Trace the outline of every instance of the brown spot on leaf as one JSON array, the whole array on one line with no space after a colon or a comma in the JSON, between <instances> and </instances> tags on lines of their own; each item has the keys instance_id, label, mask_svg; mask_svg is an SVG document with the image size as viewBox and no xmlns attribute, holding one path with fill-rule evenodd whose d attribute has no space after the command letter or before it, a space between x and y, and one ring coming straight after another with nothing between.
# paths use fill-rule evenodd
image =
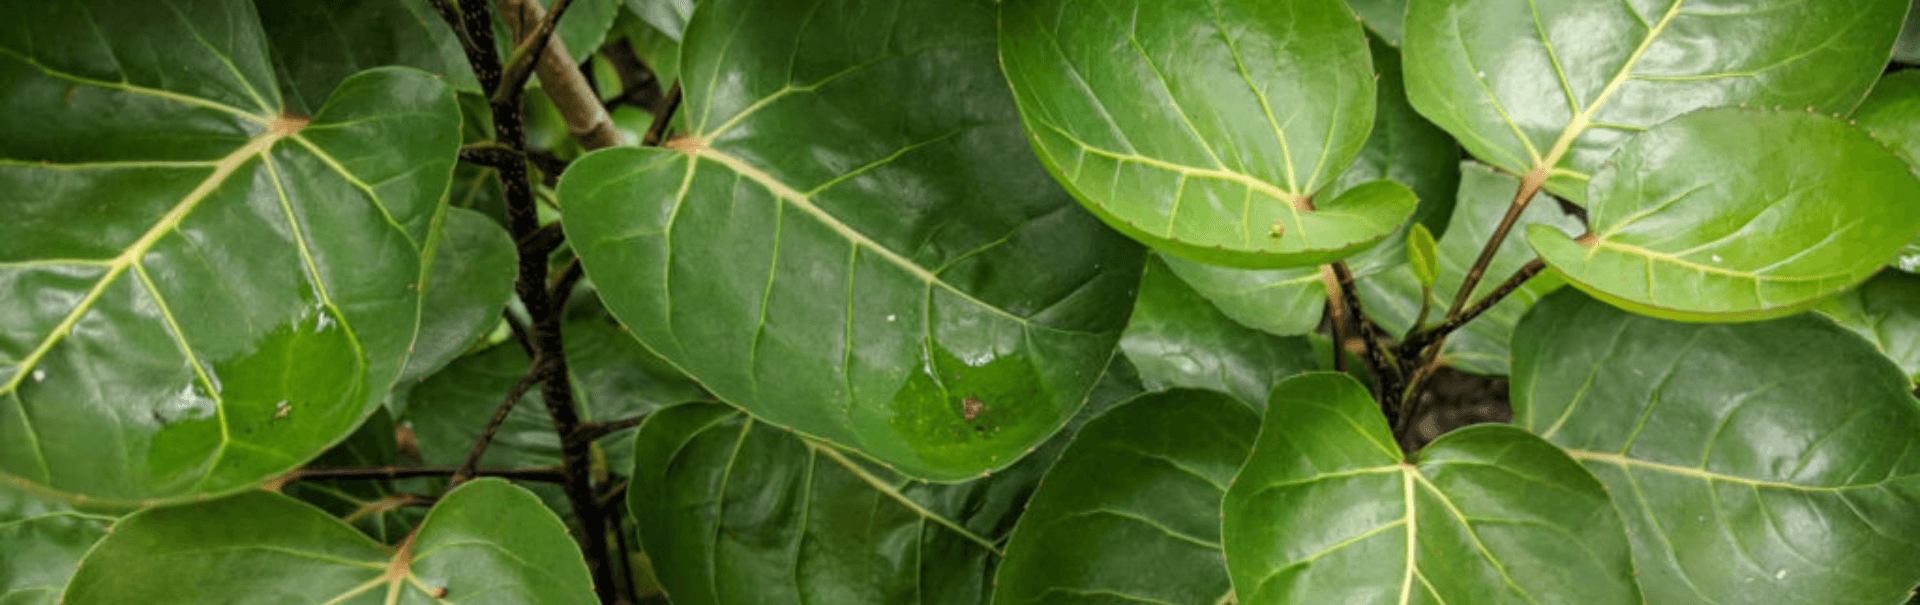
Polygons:
<instances>
[{"instance_id":1,"label":"brown spot on leaf","mask_svg":"<svg viewBox=\"0 0 1920 605\"><path fill-rule=\"evenodd\" d=\"M980 414L984 412L986 408L986 404L978 399L970 396L963 399L962 404L962 409L964 420L970 423L975 421Z\"/></svg>"}]
</instances>

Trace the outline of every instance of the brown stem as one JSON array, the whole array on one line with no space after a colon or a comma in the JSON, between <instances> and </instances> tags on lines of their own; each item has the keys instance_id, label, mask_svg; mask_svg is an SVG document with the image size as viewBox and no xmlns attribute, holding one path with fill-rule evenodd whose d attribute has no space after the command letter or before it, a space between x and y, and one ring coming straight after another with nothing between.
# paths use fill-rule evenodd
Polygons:
<instances>
[{"instance_id":1,"label":"brown stem","mask_svg":"<svg viewBox=\"0 0 1920 605\"><path fill-rule=\"evenodd\" d=\"M1350 332L1343 298L1340 293L1336 277L1329 266L1322 266L1320 273L1327 297L1327 310L1331 318L1331 322L1333 364L1335 371L1343 373L1348 371L1345 348L1347 336Z\"/></svg>"},{"instance_id":2,"label":"brown stem","mask_svg":"<svg viewBox=\"0 0 1920 605\"><path fill-rule=\"evenodd\" d=\"M682 100L682 92L680 83L676 81L669 89L658 106L653 109L653 120L643 138L642 145L647 146L658 146L663 138L671 118L678 108Z\"/></svg>"},{"instance_id":3,"label":"brown stem","mask_svg":"<svg viewBox=\"0 0 1920 605\"><path fill-rule=\"evenodd\" d=\"M557 0L552 11L539 18L537 26L530 35L515 35L519 41L503 70L501 87L493 91L494 99L517 97L524 88L538 58L543 56L546 49L554 40L553 34L558 21L572 4L572 0ZM526 4L522 3L520 9L525 10ZM502 5L503 13L506 7Z\"/></svg>"},{"instance_id":4,"label":"brown stem","mask_svg":"<svg viewBox=\"0 0 1920 605\"><path fill-rule=\"evenodd\" d=\"M1442 337L1468 323L1496 305L1545 268L1544 262L1536 257L1520 267L1516 272L1475 303L1458 314L1449 318L1441 324L1414 337L1429 340Z\"/></svg>"},{"instance_id":5,"label":"brown stem","mask_svg":"<svg viewBox=\"0 0 1920 605\"><path fill-rule=\"evenodd\" d=\"M517 248L542 257L548 256L564 242L564 233L560 221L555 221L540 228L516 243Z\"/></svg>"},{"instance_id":6,"label":"brown stem","mask_svg":"<svg viewBox=\"0 0 1920 605\"><path fill-rule=\"evenodd\" d=\"M1523 177L1522 182L1506 213L1488 241L1484 245L1479 256L1469 270L1448 312L1449 319L1459 314L1483 276L1485 271L1507 236L1534 196L1544 184L1549 174L1549 169L1542 168L1534 170Z\"/></svg>"},{"instance_id":7,"label":"brown stem","mask_svg":"<svg viewBox=\"0 0 1920 605\"><path fill-rule=\"evenodd\" d=\"M451 477L460 471L458 466L385 466L381 467L306 467L294 471L287 477L287 481L399 479L426 477ZM559 466L547 467L519 468L480 468L474 470L473 476L496 477L511 479L555 483L565 483L565 474Z\"/></svg>"},{"instance_id":8,"label":"brown stem","mask_svg":"<svg viewBox=\"0 0 1920 605\"><path fill-rule=\"evenodd\" d=\"M570 133L587 151L621 144L620 136L595 92L572 61L562 40L551 39L535 63L535 69L544 90L567 124ZM518 38L522 38L548 15L534 0L497 0L503 19Z\"/></svg>"},{"instance_id":9,"label":"brown stem","mask_svg":"<svg viewBox=\"0 0 1920 605\"><path fill-rule=\"evenodd\" d=\"M643 422L648 415L642 413L641 415L608 422L583 422L568 439L577 441L588 442L595 441L612 433L637 426Z\"/></svg>"},{"instance_id":10,"label":"brown stem","mask_svg":"<svg viewBox=\"0 0 1920 605\"><path fill-rule=\"evenodd\" d=\"M523 351L530 359L534 356L534 352L531 337L526 327L512 314L511 310L503 310L502 317L507 324L515 339L520 345Z\"/></svg>"},{"instance_id":11,"label":"brown stem","mask_svg":"<svg viewBox=\"0 0 1920 605\"><path fill-rule=\"evenodd\" d=\"M546 378L544 374L550 364L543 363L541 359L536 358L527 371L511 389L499 405L476 440L462 464L449 482L448 489L455 487L472 477L483 455L514 406L530 388Z\"/></svg>"},{"instance_id":12,"label":"brown stem","mask_svg":"<svg viewBox=\"0 0 1920 605\"><path fill-rule=\"evenodd\" d=\"M566 301L571 295L575 285L582 276L583 272L579 259L576 257L563 268L561 273L548 288L549 295L555 306L564 306Z\"/></svg>"}]
</instances>

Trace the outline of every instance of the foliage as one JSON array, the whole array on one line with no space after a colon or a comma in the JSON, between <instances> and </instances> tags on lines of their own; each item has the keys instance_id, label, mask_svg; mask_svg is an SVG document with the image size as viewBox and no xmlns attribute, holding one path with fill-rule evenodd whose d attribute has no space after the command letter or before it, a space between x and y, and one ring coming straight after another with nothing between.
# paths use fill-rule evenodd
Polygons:
<instances>
[{"instance_id":1,"label":"foliage","mask_svg":"<svg viewBox=\"0 0 1920 605\"><path fill-rule=\"evenodd\" d=\"M1461 0L816 0L416 0L303 3L275 0L57 0L8 6L0 46L0 384L0 602L10 603L1046 603L1283 604L1306 603L1901 603L1920 579L1920 274L1920 75L1889 64L1920 49L1920 28L1902 38L1908 2ZM1413 438L1452 370L1509 378L1513 421Z\"/></svg>"}]
</instances>

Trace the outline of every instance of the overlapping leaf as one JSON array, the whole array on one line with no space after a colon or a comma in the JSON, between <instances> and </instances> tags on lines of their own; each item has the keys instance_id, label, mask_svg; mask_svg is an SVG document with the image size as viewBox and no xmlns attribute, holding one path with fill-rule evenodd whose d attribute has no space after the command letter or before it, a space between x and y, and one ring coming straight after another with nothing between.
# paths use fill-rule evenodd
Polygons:
<instances>
[{"instance_id":1,"label":"overlapping leaf","mask_svg":"<svg viewBox=\"0 0 1920 605\"><path fill-rule=\"evenodd\" d=\"M1438 270L1428 322L1443 320L1447 307L1505 212L1518 180L1473 162L1461 163L1461 186L1451 222L1436 248ZM1469 372L1492 375L1507 375L1509 363L1508 343L1515 324L1534 301L1563 282L1551 273L1533 278L1482 315L1450 335L1442 351L1442 362ZM1410 267L1400 266L1357 282L1367 314L1395 336L1405 333L1417 319L1422 304L1420 283ZM1535 255L1519 238L1508 238L1496 252L1471 300L1480 300ZM1537 194L1516 225L1538 225L1565 233L1581 233L1585 229L1578 218L1565 214L1545 193Z\"/></svg>"},{"instance_id":2,"label":"overlapping leaf","mask_svg":"<svg viewBox=\"0 0 1920 605\"><path fill-rule=\"evenodd\" d=\"M1907 0L1861 0L1843 3L1782 0L1589 2L1584 0L1409 0L1405 37L1409 95L1415 108L1459 139L1478 158L1578 202L1586 192L1586 181L1621 143L1641 131L1696 108L1733 105L1811 107L1830 114L1849 111L1872 85L1884 65L1908 4Z\"/></svg>"},{"instance_id":3,"label":"overlapping leaf","mask_svg":"<svg viewBox=\"0 0 1920 605\"><path fill-rule=\"evenodd\" d=\"M396 548L377 543L316 508L270 492L248 492L209 502L145 510L125 518L82 562L61 602L71 605L146 603L158 605L216 603L423 603L501 600L529 604L595 603L585 562L558 518L544 508L533 495L500 479L477 479L450 492L434 506L411 540Z\"/></svg>"},{"instance_id":4,"label":"overlapping leaf","mask_svg":"<svg viewBox=\"0 0 1920 605\"><path fill-rule=\"evenodd\" d=\"M1841 326L1864 337L1915 381L1920 383L1920 276L1902 272L1885 271L1858 287L1822 303L1817 309Z\"/></svg>"},{"instance_id":5,"label":"overlapping leaf","mask_svg":"<svg viewBox=\"0 0 1920 605\"><path fill-rule=\"evenodd\" d=\"M0 484L0 602L9 605L55 605L83 555L104 535L114 518L75 511L58 503L35 498L17 489Z\"/></svg>"},{"instance_id":6,"label":"overlapping leaf","mask_svg":"<svg viewBox=\"0 0 1920 605\"><path fill-rule=\"evenodd\" d=\"M1854 112L1855 123L1890 148L1911 166L1920 167L1920 72L1902 71L1892 73L1882 78L1868 97ZM1910 273L1920 273L1920 238L1907 245L1893 263L1895 267ZM1920 11L1909 15L1909 30L1915 24L1920 24ZM1903 34L1903 44L1908 41Z\"/></svg>"},{"instance_id":7,"label":"overlapping leaf","mask_svg":"<svg viewBox=\"0 0 1920 605\"><path fill-rule=\"evenodd\" d=\"M693 10L695 0L625 0L625 6L650 26L674 42L682 40L684 30ZM662 81L670 81L672 78L662 78Z\"/></svg>"},{"instance_id":8,"label":"overlapping leaf","mask_svg":"<svg viewBox=\"0 0 1920 605\"><path fill-rule=\"evenodd\" d=\"M1257 410L1264 409L1266 397L1274 384L1286 377L1315 368L1316 360L1312 347L1305 337L1278 337L1243 326L1228 318L1176 276L1157 257L1149 260L1132 316L1119 345L1136 368L1147 388L1156 390L1174 387L1202 388L1228 393Z\"/></svg>"},{"instance_id":9,"label":"overlapping leaf","mask_svg":"<svg viewBox=\"0 0 1920 605\"><path fill-rule=\"evenodd\" d=\"M1221 553L1219 512L1226 485L1252 445L1259 417L1242 404L1222 395L1201 391L1177 390L1138 397L1087 423L1050 470L1016 526L995 579L994 605L1046 605L1130 602L1187 605L1217 605L1231 592Z\"/></svg>"},{"instance_id":10,"label":"overlapping leaf","mask_svg":"<svg viewBox=\"0 0 1920 605\"><path fill-rule=\"evenodd\" d=\"M481 92L454 32L434 10L428 0L331 0L326 2L266 1L255 2L278 69L283 78L282 89L289 101L304 107L318 107L340 80L360 70L393 65L415 67L441 76L460 92Z\"/></svg>"},{"instance_id":11,"label":"overlapping leaf","mask_svg":"<svg viewBox=\"0 0 1920 605\"><path fill-rule=\"evenodd\" d=\"M0 480L71 498L133 502L231 491L294 467L352 431L404 367L415 331L433 225L458 143L457 108L445 83L416 71L388 67L347 78L311 119L284 113L253 7L247 2L40 2L12 12L0 30L0 109L9 117L0 138L0 203L11 215L0 230L0 348Z\"/></svg>"},{"instance_id":12,"label":"overlapping leaf","mask_svg":"<svg viewBox=\"0 0 1920 605\"><path fill-rule=\"evenodd\" d=\"M301 480L284 485L283 493L318 507L352 525L374 539L387 544L398 543L421 519L422 509L409 507L413 500L396 489L394 481L383 479L361 480ZM399 458L395 424L386 409L379 407L363 425L346 439L311 462L310 466L375 468L397 466Z\"/></svg>"},{"instance_id":13,"label":"overlapping leaf","mask_svg":"<svg viewBox=\"0 0 1920 605\"><path fill-rule=\"evenodd\" d=\"M1291 378L1276 387L1250 458L1226 491L1222 529L1229 574L1241 605L1290 605L1300 603L1469 603L1477 605L1639 604L1627 540L1603 486L1548 442L1506 425L1480 425L1445 434L1405 464L1380 411L1365 387L1344 374L1316 373Z\"/></svg>"},{"instance_id":14,"label":"overlapping leaf","mask_svg":"<svg viewBox=\"0 0 1920 605\"><path fill-rule=\"evenodd\" d=\"M435 252L424 298L420 327L401 380L420 380L438 370L472 347L482 337L499 324L500 313L512 296L517 258L514 243L504 229L492 219L480 213L462 208L449 208L445 216L439 247Z\"/></svg>"},{"instance_id":15,"label":"overlapping leaf","mask_svg":"<svg viewBox=\"0 0 1920 605\"><path fill-rule=\"evenodd\" d=\"M920 2L884 10L850 1L731 0L701 3L690 21L680 59L689 131L662 149L606 149L573 163L559 189L569 238L609 307L641 341L722 398L765 420L862 451L913 476L958 480L1008 465L1071 418L1112 354L1139 276L1140 250L1087 215L1037 167L1022 138L993 53L993 7L955 0ZM980 401L979 414L966 414L967 401Z\"/></svg>"},{"instance_id":16,"label":"overlapping leaf","mask_svg":"<svg viewBox=\"0 0 1920 605\"><path fill-rule=\"evenodd\" d=\"M1001 5L1000 55L1041 162L1097 215L1118 230L1155 247L1200 262L1255 268L1304 266L1340 259L1381 241L1413 211L1415 199L1405 188L1381 182L1348 188L1339 195L1320 196L1357 154L1374 121L1374 83L1364 36L1342 1L1300 0L1280 4L1253 0L1173 1L1019 0Z\"/></svg>"},{"instance_id":17,"label":"overlapping leaf","mask_svg":"<svg viewBox=\"0 0 1920 605\"><path fill-rule=\"evenodd\" d=\"M1920 455L1911 445L1920 427L1920 413L1905 375L1860 338L1812 314L1747 324L1683 324L1629 314L1569 290L1543 299L1521 324L1515 338L1514 423L1560 445L1602 480L1629 528L1639 580L1649 603L1828 603L1839 605L1898 602L1920 578L1914 564L1920 548Z\"/></svg>"},{"instance_id":18,"label":"overlapping leaf","mask_svg":"<svg viewBox=\"0 0 1920 605\"><path fill-rule=\"evenodd\" d=\"M1578 237L1540 225L1527 228L1527 239L1544 261L1578 287L1625 309L1661 317L1699 321L1739 321L1777 317L1804 311L1825 298L1870 277L1920 234L1920 180L1897 156L1846 122L1810 113L1723 108L1697 111L1656 127L1629 142L1594 176L1588 194L1590 233Z\"/></svg>"},{"instance_id":19,"label":"overlapping leaf","mask_svg":"<svg viewBox=\"0 0 1920 605\"><path fill-rule=\"evenodd\" d=\"M1384 178L1407 184L1420 199L1412 219L1442 234L1455 205L1455 193L1460 181L1459 148L1446 134L1419 116L1407 103L1402 85L1399 52L1375 39L1371 45L1377 80L1377 111L1372 133L1355 159L1328 190L1333 196L1351 186ZM1318 268L1255 270L1216 266L1169 257L1165 259L1173 271L1237 322L1282 336L1307 334L1320 324L1326 293ZM1396 236L1346 261L1359 281L1404 263L1403 241Z\"/></svg>"}]
</instances>

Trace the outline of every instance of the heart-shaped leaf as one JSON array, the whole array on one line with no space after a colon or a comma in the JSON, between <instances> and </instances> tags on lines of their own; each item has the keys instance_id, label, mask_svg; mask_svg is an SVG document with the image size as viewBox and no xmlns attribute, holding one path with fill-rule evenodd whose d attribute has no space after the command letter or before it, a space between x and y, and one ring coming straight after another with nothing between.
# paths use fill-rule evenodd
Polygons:
<instances>
[{"instance_id":1,"label":"heart-shaped leaf","mask_svg":"<svg viewBox=\"0 0 1920 605\"><path fill-rule=\"evenodd\" d=\"M585 562L562 523L531 494L501 479L478 479L454 489L433 507L413 538L396 548L374 542L344 523L302 502L268 492L248 492L208 502L143 510L126 518L83 560L62 600L66 604L149 603L158 605L216 603L330 603L395 602L416 603L503 600L532 604L595 603Z\"/></svg>"},{"instance_id":2,"label":"heart-shaped leaf","mask_svg":"<svg viewBox=\"0 0 1920 605\"><path fill-rule=\"evenodd\" d=\"M917 2L896 12L767 0L711 0L695 10L680 57L689 132L663 149L609 149L575 161L560 184L568 237L609 307L641 341L723 399L769 422L859 450L910 475L956 481L1010 464L1072 417L1111 356L1138 281L1141 251L1082 212L1037 166L1021 136L993 54L993 6L955 0Z\"/></svg>"},{"instance_id":3,"label":"heart-shaped leaf","mask_svg":"<svg viewBox=\"0 0 1920 605\"><path fill-rule=\"evenodd\" d=\"M1601 484L1550 443L1507 425L1478 425L1445 434L1404 463L1384 418L1365 387L1343 374L1311 373L1290 379L1276 386L1252 453L1226 492L1222 527L1228 569L1241 605L1290 605L1300 603L1470 603L1476 605L1639 604L1626 536Z\"/></svg>"},{"instance_id":4,"label":"heart-shaped leaf","mask_svg":"<svg viewBox=\"0 0 1920 605\"><path fill-rule=\"evenodd\" d=\"M1313 349L1305 337L1279 337L1245 327L1231 320L1167 269L1157 256L1150 260L1141 282L1135 309L1119 346L1138 371L1145 385L1152 390L1180 387L1208 389L1228 393L1257 410L1263 410L1271 387L1282 379L1317 367Z\"/></svg>"},{"instance_id":5,"label":"heart-shaped leaf","mask_svg":"<svg viewBox=\"0 0 1920 605\"><path fill-rule=\"evenodd\" d=\"M1896 271L1882 271L1879 275L1856 288L1826 301L1817 309L1833 319L1835 323L1864 337L1916 381L1920 383L1920 276Z\"/></svg>"},{"instance_id":6,"label":"heart-shaped leaf","mask_svg":"<svg viewBox=\"0 0 1920 605\"><path fill-rule=\"evenodd\" d=\"M1544 261L1576 286L1622 308L1659 317L1697 321L1746 321L1794 314L1873 275L1920 233L1920 182L1906 164L1866 134L1842 121L1809 113L1724 108L1696 111L1656 127L1630 141L1593 179L1588 193L1590 232L1578 238L1541 225L1527 228L1528 240Z\"/></svg>"},{"instance_id":7,"label":"heart-shaped leaf","mask_svg":"<svg viewBox=\"0 0 1920 605\"><path fill-rule=\"evenodd\" d=\"M1519 180L1472 161L1460 164L1462 177L1457 204L1447 230L1436 245L1437 273L1429 324L1442 318L1448 304L1504 214ZM1443 349L1441 362L1462 370L1487 375L1508 374L1509 342L1514 325L1534 301L1564 282L1551 274L1536 276L1486 312L1450 335ZM1366 313L1394 335L1405 333L1417 319L1422 305L1420 282L1408 265L1357 280ZM1488 294L1505 278L1534 257L1532 251L1515 237L1504 241L1488 265L1487 278L1475 287L1474 301ZM1537 195L1518 220L1517 225L1543 225L1559 231L1578 233L1585 229L1578 218L1566 214L1542 193Z\"/></svg>"},{"instance_id":8,"label":"heart-shaped leaf","mask_svg":"<svg viewBox=\"0 0 1920 605\"><path fill-rule=\"evenodd\" d=\"M1589 178L1619 145L1641 131L1698 108L1743 104L1844 113L1860 101L1885 64L1909 0L1860 0L1848 2L1773 0L1607 2L1516 0L1409 0L1405 37L1409 96L1415 108L1460 140L1476 157L1580 203Z\"/></svg>"},{"instance_id":9,"label":"heart-shaped leaf","mask_svg":"<svg viewBox=\"0 0 1920 605\"><path fill-rule=\"evenodd\" d=\"M1155 247L1200 262L1255 268L1275 268L1319 264L1349 256L1386 238L1414 210L1415 197L1403 187L1382 183L1351 188L1337 196L1317 197L1353 161L1374 121L1374 84L1366 40L1344 4L1336 0L1297 0L1279 4L1257 0L1093 2L1082 0L1020 0L1001 3L1000 53L1033 144L1044 164L1092 211L1116 229Z\"/></svg>"},{"instance_id":10,"label":"heart-shaped leaf","mask_svg":"<svg viewBox=\"0 0 1920 605\"><path fill-rule=\"evenodd\" d=\"M1178 390L1141 396L1087 423L1045 477L1015 528L995 580L994 605L1129 602L1181 605L1217 605L1231 592L1221 556L1219 514L1226 485L1252 445L1259 418L1244 405L1218 393Z\"/></svg>"},{"instance_id":11,"label":"heart-shaped leaf","mask_svg":"<svg viewBox=\"0 0 1920 605\"><path fill-rule=\"evenodd\" d=\"M1455 203L1455 193L1460 183L1460 148L1441 130L1422 119L1407 103L1401 79L1398 51L1376 40L1371 46L1377 76L1377 111L1372 133L1354 161L1328 189L1336 194L1348 187L1386 177L1408 185L1420 199L1412 218L1443 234ZM1162 256L1173 271L1237 322L1280 336L1308 334L1320 324L1327 294L1318 267L1262 270L1236 269ZM1346 260L1358 280L1405 264L1403 241L1393 238ZM1257 400L1264 401L1267 389L1262 389Z\"/></svg>"},{"instance_id":12,"label":"heart-shaped leaf","mask_svg":"<svg viewBox=\"0 0 1920 605\"><path fill-rule=\"evenodd\" d=\"M1840 605L1899 602L1920 578L1914 562L1920 553L1920 453L1909 445L1920 431L1920 412L1902 372L1859 338L1812 314L1749 324L1685 324L1628 314L1568 290L1543 299L1523 320L1514 340L1514 423L1563 447L1604 482L1628 526L1640 583L1649 603L1818 603Z\"/></svg>"},{"instance_id":13,"label":"heart-shaped leaf","mask_svg":"<svg viewBox=\"0 0 1920 605\"><path fill-rule=\"evenodd\" d=\"M284 113L251 2L122 1L118 2L43 2L11 12L0 33L0 111L9 117L0 144L0 203L11 215L0 227L0 333L0 481L33 486L44 494L126 504L230 492L289 470L347 435L380 400L405 365L417 323L429 241L458 145L458 111L447 85L421 72L397 68L374 69L344 80L312 119Z\"/></svg>"}]
</instances>

